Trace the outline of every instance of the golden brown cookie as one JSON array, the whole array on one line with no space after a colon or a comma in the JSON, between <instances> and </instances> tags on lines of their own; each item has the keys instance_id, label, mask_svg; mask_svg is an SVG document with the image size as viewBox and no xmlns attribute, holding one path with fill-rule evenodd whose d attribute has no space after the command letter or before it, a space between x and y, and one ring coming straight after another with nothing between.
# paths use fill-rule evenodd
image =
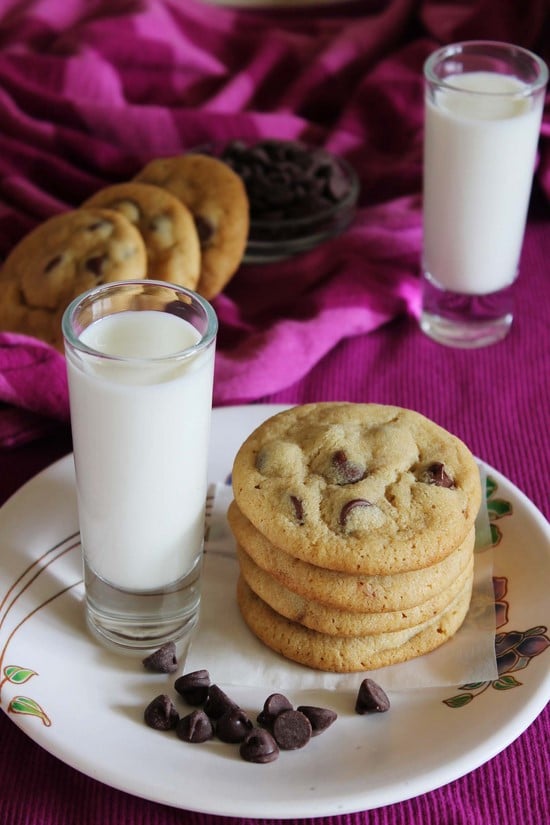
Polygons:
<instances>
[{"instance_id":1,"label":"golden brown cookie","mask_svg":"<svg viewBox=\"0 0 550 825\"><path fill-rule=\"evenodd\" d=\"M229 506L227 517L230 528L237 541L259 568L266 572L281 585L296 595L331 607L349 612L367 612L404 611L424 603L435 594L445 590L464 572L472 560L475 540L475 530L471 530L466 539L455 551L441 561L423 569L387 575L348 574L318 567L289 554L276 547L258 532L233 501Z\"/></svg>"},{"instance_id":2,"label":"golden brown cookie","mask_svg":"<svg viewBox=\"0 0 550 825\"><path fill-rule=\"evenodd\" d=\"M201 245L201 270L197 291L209 300L222 291L241 263L248 238L249 222L248 199L243 181L227 164L210 156L192 153L184 155L153 160L136 176L135 180L159 186L168 190L181 200L194 216Z\"/></svg>"},{"instance_id":3,"label":"golden brown cookie","mask_svg":"<svg viewBox=\"0 0 550 825\"><path fill-rule=\"evenodd\" d=\"M236 548L241 574L251 590L276 612L294 622L322 633L334 636L356 636L392 632L409 628L435 618L448 606L473 576L474 563L471 557L465 570L461 572L447 588L431 596L423 603L409 608L395 611L375 612L367 612L349 611L332 607L296 594L279 583L276 579L256 565L240 546Z\"/></svg>"},{"instance_id":4,"label":"golden brown cookie","mask_svg":"<svg viewBox=\"0 0 550 825\"><path fill-rule=\"evenodd\" d=\"M59 214L46 220L21 239L8 256L0 272L0 328L36 336L62 350L63 346L60 324L63 311L73 298L88 289L106 282L146 277L146 253L141 234L117 211L97 208L82 208Z\"/></svg>"},{"instance_id":5,"label":"golden brown cookie","mask_svg":"<svg viewBox=\"0 0 550 825\"><path fill-rule=\"evenodd\" d=\"M392 632L350 637L334 636L317 632L291 621L277 613L253 592L241 575L237 588L237 600L242 615L249 628L265 645L286 658L318 670L342 673L366 671L406 661L434 650L452 637L460 627L468 611L471 595L471 581L467 582L454 600L439 616L409 629Z\"/></svg>"},{"instance_id":6,"label":"golden brown cookie","mask_svg":"<svg viewBox=\"0 0 550 825\"><path fill-rule=\"evenodd\" d=\"M353 574L388 575L432 566L454 552L472 531L482 498L478 467L471 453L458 438L415 411L387 405L328 402L299 406L269 418L249 436L239 450L233 464L233 493L239 509L272 544L289 554L320 567Z\"/></svg>"},{"instance_id":7,"label":"golden brown cookie","mask_svg":"<svg viewBox=\"0 0 550 825\"><path fill-rule=\"evenodd\" d=\"M193 217L188 208L175 196L166 189L149 184L137 182L127 182L113 185L100 190L84 203L83 207L96 207L113 209L119 212L139 230L143 238L147 254L147 276L152 279L166 280L194 290L197 286L200 272L200 247L198 235Z\"/></svg>"}]
</instances>

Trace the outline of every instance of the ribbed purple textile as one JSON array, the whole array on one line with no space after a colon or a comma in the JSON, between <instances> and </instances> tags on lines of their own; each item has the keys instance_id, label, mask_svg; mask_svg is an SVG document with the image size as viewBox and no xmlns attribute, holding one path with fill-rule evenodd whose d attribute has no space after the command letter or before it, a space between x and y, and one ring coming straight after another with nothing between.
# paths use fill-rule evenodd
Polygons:
<instances>
[{"instance_id":1,"label":"ribbed purple textile","mask_svg":"<svg viewBox=\"0 0 550 825\"><path fill-rule=\"evenodd\" d=\"M371 208L397 219L407 214L418 231L419 211L405 212L420 194L419 142L412 146L393 130L396 122L410 124L408 136L420 141L419 123L410 102L419 90L418 72L424 56L437 42L472 36L512 40L539 50L550 47L549 14L547 0L456 2L376 0L304 14L289 12L267 15L230 11L181 0L34 2L0 0L0 252L5 253L18 236L50 213L76 204L100 184L130 176L146 158L171 146L190 147L211 134L306 134L321 141L338 134L333 148L365 161L360 223L353 237L367 243L366 268L380 250L384 273L388 246L360 233ZM390 290L385 312L372 324L366 290L351 303L343 291L338 326L316 342L312 335L313 358L274 391L265 380L251 401L295 403L328 400L370 401L397 404L418 409L464 439L476 454L514 482L550 518L550 211L545 193L550 193L549 125L544 126L543 150L515 295L516 315L510 336L499 345L476 351L449 350L430 341L419 331L410 302ZM0 825L256 825L253 821L206 816L145 801L98 783L60 762L23 735L6 714L0 712ZM550 714L548 707L518 739L484 765L434 792L377 810L317 820L326 825L543 825L550 820ZM70 433L62 423L49 436L0 452L0 502L43 467L70 450ZM242 337L249 321L241 312L247 289L265 291L261 270L250 270L235 281L220 302L222 353ZM402 284L414 283L419 237L396 235ZM284 325L299 321L289 295L271 314ZM379 98L378 79L399 76L396 95ZM294 270L297 277L312 264L299 260L282 270L285 289ZM361 256L341 283L361 288ZM321 298L335 299L328 274L321 279ZM355 117L343 124L337 113L347 100ZM249 86L241 65L253 66L258 85ZM60 97L60 88L80 89L79 97ZM227 387L233 379L228 359L223 368ZM262 332L261 316L253 318L252 333ZM277 298L276 270L267 278ZM269 379L270 364L267 355L260 363ZM294 357L291 346L286 359L290 369ZM358 13L369 20L357 28ZM241 400L228 393L222 403ZM326 251L331 267L339 260ZM231 108L239 99L239 117ZM323 253L314 259L326 267Z\"/></svg>"}]
</instances>

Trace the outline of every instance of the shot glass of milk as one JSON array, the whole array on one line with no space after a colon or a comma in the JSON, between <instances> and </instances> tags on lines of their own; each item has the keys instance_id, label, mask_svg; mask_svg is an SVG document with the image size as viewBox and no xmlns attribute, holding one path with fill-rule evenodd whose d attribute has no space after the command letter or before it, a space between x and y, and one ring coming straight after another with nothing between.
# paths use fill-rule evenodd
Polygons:
<instances>
[{"instance_id":1,"label":"shot glass of milk","mask_svg":"<svg viewBox=\"0 0 550 825\"><path fill-rule=\"evenodd\" d=\"M187 645L197 621L200 604L200 579L203 545L214 360L217 318L209 303L193 292L168 282L138 280L104 284L81 295L68 306L62 321L68 374L79 522L83 557L86 611L89 628L104 642L119 649L148 651L170 641Z\"/></svg>"},{"instance_id":2,"label":"shot glass of milk","mask_svg":"<svg viewBox=\"0 0 550 825\"><path fill-rule=\"evenodd\" d=\"M423 300L420 324L426 335L444 344L465 348L484 346L499 341L508 333L513 317L513 284L517 277L535 165L548 71L544 62L533 53L510 44L488 41L472 41L445 46L431 55L424 65L425 109L423 218Z\"/></svg>"}]
</instances>

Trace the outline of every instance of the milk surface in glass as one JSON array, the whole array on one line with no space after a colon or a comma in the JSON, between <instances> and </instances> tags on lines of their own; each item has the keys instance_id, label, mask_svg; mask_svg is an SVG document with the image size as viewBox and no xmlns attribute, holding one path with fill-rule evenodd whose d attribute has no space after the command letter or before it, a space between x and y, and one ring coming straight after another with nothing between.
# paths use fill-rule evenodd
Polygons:
<instances>
[{"instance_id":1,"label":"milk surface in glass","mask_svg":"<svg viewBox=\"0 0 550 825\"><path fill-rule=\"evenodd\" d=\"M437 284L455 292L474 295L492 293L512 283L515 279L522 245L542 114L543 98L522 97L521 92L527 87L514 77L483 71L445 77L445 88L436 88L435 99L428 98L426 104L424 177L424 269Z\"/></svg>"},{"instance_id":2,"label":"milk surface in glass","mask_svg":"<svg viewBox=\"0 0 550 825\"><path fill-rule=\"evenodd\" d=\"M79 496L79 515L82 544L87 563L99 577L117 587L137 591L158 588L182 578L195 563L203 541L207 462L214 354L212 347L189 358L155 363L154 359L184 351L199 341L199 334L190 323L168 312L147 311L123 312L94 321L80 336L83 343L101 352L128 357L128 365L79 354L85 370L76 368L68 357L72 423ZM132 358L152 359L146 366L142 360L138 369L132 367Z\"/></svg>"}]
</instances>

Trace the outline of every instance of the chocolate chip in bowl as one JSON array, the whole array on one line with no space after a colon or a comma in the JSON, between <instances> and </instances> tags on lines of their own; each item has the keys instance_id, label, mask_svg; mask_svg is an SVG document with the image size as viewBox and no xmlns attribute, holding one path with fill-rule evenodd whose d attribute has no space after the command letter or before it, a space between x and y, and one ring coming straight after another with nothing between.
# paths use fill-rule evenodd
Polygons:
<instances>
[{"instance_id":1,"label":"chocolate chip in bowl","mask_svg":"<svg viewBox=\"0 0 550 825\"><path fill-rule=\"evenodd\" d=\"M243 263L265 263L284 259L309 250L344 231L353 220L359 191L359 183L355 171L345 160L320 147L316 147L294 140L265 139L253 144L234 139L223 146L201 147L200 152L215 154L237 172L244 182L250 204L250 230Z\"/></svg>"}]
</instances>

